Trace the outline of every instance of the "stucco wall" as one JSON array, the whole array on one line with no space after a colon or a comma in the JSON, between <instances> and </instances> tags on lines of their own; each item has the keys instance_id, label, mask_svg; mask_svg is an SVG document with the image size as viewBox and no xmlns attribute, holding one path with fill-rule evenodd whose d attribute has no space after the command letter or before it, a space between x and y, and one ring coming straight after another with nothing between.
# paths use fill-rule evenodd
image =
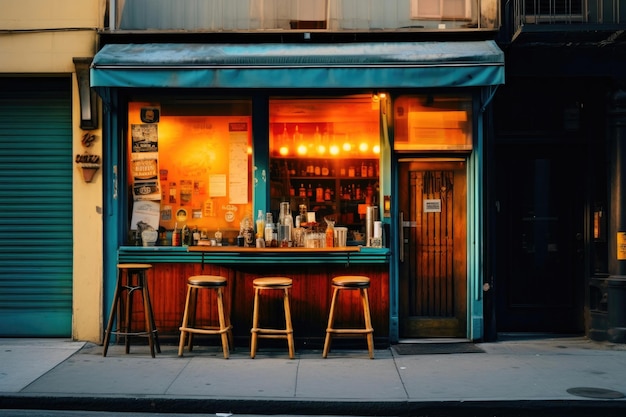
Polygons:
<instances>
[{"instance_id":1,"label":"stucco wall","mask_svg":"<svg viewBox=\"0 0 626 417\"><path fill-rule=\"evenodd\" d=\"M85 153L81 140L86 132L80 129L79 99L73 57L93 57L97 47L97 31L103 24L106 0L0 0L0 75L25 75L32 74L72 77L73 97L73 155ZM73 339L100 342L102 331L102 221L101 217L102 197L102 183L100 173L96 174L94 181L88 184L83 180L82 171L74 164L73 191L74 248L73 287ZM101 130L90 131L96 138L94 144L88 149L88 153L101 155Z\"/></svg>"}]
</instances>

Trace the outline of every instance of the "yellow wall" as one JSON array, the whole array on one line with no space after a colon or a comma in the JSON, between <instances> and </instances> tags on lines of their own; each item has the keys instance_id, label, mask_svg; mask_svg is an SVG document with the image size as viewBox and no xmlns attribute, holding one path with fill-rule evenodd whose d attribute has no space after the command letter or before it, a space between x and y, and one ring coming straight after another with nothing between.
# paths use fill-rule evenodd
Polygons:
<instances>
[{"instance_id":1,"label":"yellow wall","mask_svg":"<svg viewBox=\"0 0 626 417\"><path fill-rule=\"evenodd\" d=\"M97 30L102 29L106 0L0 0L0 76L11 75L55 75L72 77L73 99L73 154L83 154L85 150L80 140L86 132L80 129L79 99L73 61L73 57L93 57L97 48ZM92 183L86 183L79 168L74 165L73 192L74 246L73 295L73 339L100 342L102 333L102 290L103 286L102 269L102 179L99 171ZM89 131L96 136L96 141L89 150L90 154L102 155L101 130Z\"/></svg>"}]
</instances>

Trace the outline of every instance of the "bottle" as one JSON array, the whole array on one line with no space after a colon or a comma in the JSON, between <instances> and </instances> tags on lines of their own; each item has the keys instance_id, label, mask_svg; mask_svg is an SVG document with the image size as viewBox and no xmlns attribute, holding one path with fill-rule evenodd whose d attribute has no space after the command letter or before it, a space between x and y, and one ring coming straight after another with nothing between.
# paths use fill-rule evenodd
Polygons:
<instances>
[{"instance_id":1,"label":"bottle","mask_svg":"<svg viewBox=\"0 0 626 417\"><path fill-rule=\"evenodd\" d=\"M292 240L293 218L290 208L290 202L281 202L280 205L279 224L286 227L286 232L285 230L284 236L280 236L281 241L280 244L282 246L287 246Z\"/></svg>"},{"instance_id":2,"label":"bottle","mask_svg":"<svg viewBox=\"0 0 626 417\"><path fill-rule=\"evenodd\" d=\"M256 238L262 238L264 237L265 229L265 217L262 210L258 210L258 213L256 221Z\"/></svg>"},{"instance_id":3,"label":"bottle","mask_svg":"<svg viewBox=\"0 0 626 417\"><path fill-rule=\"evenodd\" d=\"M189 230L186 224L182 226L180 234L181 236L181 244L186 247L189 246Z\"/></svg>"},{"instance_id":4,"label":"bottle","mask_svg":"<svg viewBox=\"0 0 626 417\"><path fill-rule=\"evenodd\" d=\"M285 122L281 139L282 145L283 146L288 146L289 142L289 136L287 128ZM294 151L295 147L294 149L290 149L290 151Z\"/></svg>"},{"instance_id":5,"label":"bottle","mask_svg":"<svg viewBox=\"0 0 626 417\"><path fill-rule=\"evenodd\" d=\"M314 145L316 148L321 145L322 145L322 136L319 130L319 126L316 126L316 130L314 136Z\"/></svg>"},{"instance_id":6,"label":"bottle","mask_svg":"<svg viewBox=\"0 0 626 417\"><path fill-rule=\"evenodd\" d=\"M324 200L324 189L321 184L318 184L315 191L315 201L318 202L323 202Z\"/></svg>"},{"instance_id":7,"label":"bottle","mask_svg":"<svg viewBox=\"0 0 626 417\"><path fill-rule=\"evenodd\" d=\"M368 168L367 161L365 160L362 161L361 170L361 176L363 177L367 177L368 175Z\"/></svg>"},{"instance_id":8,"label":"bottle","mask_svg":"<svg viewBox=\"0 0 626 417\"><path fill-rule=\"evenodd\" d=\"M295 130L293 137L293 141L294 145L296 148L302 144L303 142L303 134L299 131L299 127L300 126L296 125Z\"/></svg>"},{"instance_id":9,"label":"bottle","mask_svg":"<svg viewBox=\"0 0 626 417\"><path fill-rule=\"evenodd\" d=\"M322 165L321 172L322 176L327 176L331 173L330 172L328 164L328 161L325 160Z\"/></svg>"},{"instance_id":10,"label":"bottle","mask_svg":"<svg viewBox=\"0 0 626 417\"><path fill-rule=\"evenodd\" d=\"M371 183L367 185L366 190L365 199L365 203L368 205L372 205L373 199L373 188L371 184Z\"/></svg>"},{"instance_id":11,"label":"bottle","mask_svg":"<svg viewBox=\"0 0 626 417\"><path fill-rule=\"evenodd\" d=\"M301 183L299 190L299 197L306 198L307 194L306 192L306 188L305 188L303 183Z\"/></svg>"},{"instance_id":12,"label":"bottle","mask_svg":"<svg viewBox=\"0 0 626 417\"><path fill-rule=\"evenodd\" d=\"M325 234L325 247L329 248L334 247L334 226L330 224L328 224Z\"/></svg>"},{"instance_id":13,"label":"bottle","mask_svg":"<svg viewBox=\"0 0 626 417\"><path fill-rule=\"evenodd\" d=\"M179 246L181 245L180 238L180 234L178 230L177 229L177 224L175 224L172 234L172 238L171 240L172 246Z\"/></svg>"},{"instance_id":14,"label":"bottle","mask_svg":"<svg viewBox=\"0 0 626 417\"><path fill-rule=\"evenodd\" d=\"M191 238L193 247L194 246L198 245L200 238L200 233L197 227L198 226L194 226L191 232Z\"/></svg>"},{"instance_id":15,"label":"bottle","mask_svg":"<svg viewBox=\"0 0 626 417\"><path fill-rule=\"evenodd\" d=\"M289 210L288 214L285 216L284 221L284 225L288 227L288 231L286 235L288 244L289 247L289 242L293 242L293 232L294 226L293 221L293 217L290 210Z\"/></svg>"},{"instance_id":16,"label":"bottle","mask_svg":"<svg viewBox=\"0 0 626 417\"><path fill-rule=\"evenodd\" d=\"M303 238L304 240L304 229L302 226L303 223L306 222L306 214L303 218L303 214L297 214L295 217L295 223L292 232L293 247L303 247L304 245ZM302 204L300 207L300 213L302 213ZM306 205L305 208L306 211Z\"/></svg>"},{"instance_id":17,"label":"bottle","mask_svg":"<svg viewBox=\"0 0 626 417\"><path fill-rule=\"evenodd\" d=\"M240 226L240 234L243 238L244 242L244 247L256 247L255 240L255 236L254 229L252 225L251 216L247 215L242 219Z\"/></svg>"}]
</instances>

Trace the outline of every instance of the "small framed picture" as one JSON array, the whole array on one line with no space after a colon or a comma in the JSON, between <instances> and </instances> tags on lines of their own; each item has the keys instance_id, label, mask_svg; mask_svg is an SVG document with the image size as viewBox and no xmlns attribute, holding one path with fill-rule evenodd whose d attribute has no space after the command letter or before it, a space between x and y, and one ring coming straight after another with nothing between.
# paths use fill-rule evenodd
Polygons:
<instances>
[{"instance_id":1,"label":"small framed picture","mask_svg":"<svg viewBox=\"0 0 626 417\"><path fill-rule=\"evenodd\" d=\"M140 113L141 121L144 123L155 123L159 122L160 114L160 109L157 107L145 107L141 109Z\"/></svg>"}]
</instances>

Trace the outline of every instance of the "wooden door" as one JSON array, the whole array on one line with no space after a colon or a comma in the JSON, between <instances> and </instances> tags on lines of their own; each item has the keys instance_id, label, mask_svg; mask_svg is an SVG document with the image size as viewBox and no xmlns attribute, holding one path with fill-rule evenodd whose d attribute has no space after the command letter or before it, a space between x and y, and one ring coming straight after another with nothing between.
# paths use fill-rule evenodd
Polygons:
<instances>
[{"instance_id":1,"label":"wooden door","mask_svg":"<svg viewBox=\"0 0 626 417\"><path fill-rule=\"evenodd\" d=\"M467 295L466 272L466 165L464 160L426 160L400 161L399 179L401 235L400 272L400 338L466 337Z\"/></svg>"}]
</instances>

